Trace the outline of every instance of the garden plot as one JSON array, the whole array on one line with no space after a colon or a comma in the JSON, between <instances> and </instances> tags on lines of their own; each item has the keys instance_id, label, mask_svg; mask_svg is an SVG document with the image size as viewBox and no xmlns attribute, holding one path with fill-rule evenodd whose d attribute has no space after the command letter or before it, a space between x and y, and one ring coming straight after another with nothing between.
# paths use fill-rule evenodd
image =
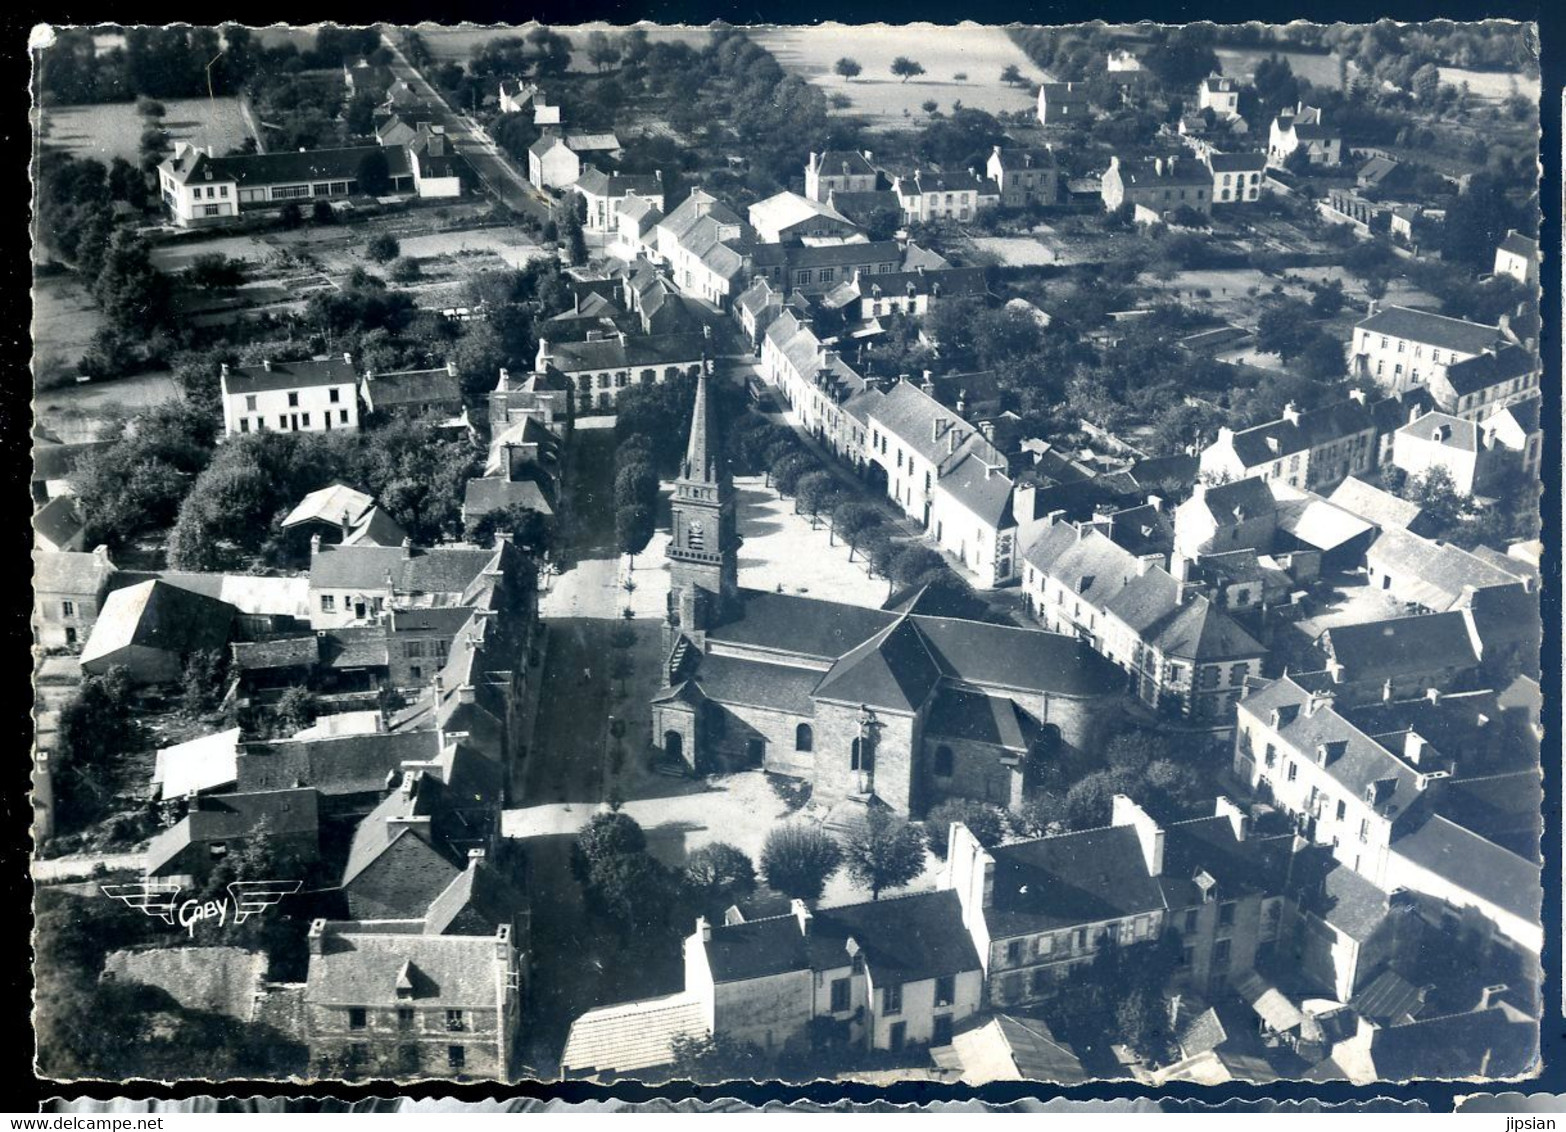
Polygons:
<instances>
[{"instance_id":1,"label":"garden plot","mask_svg":"<svg viewBox=\"0 0 1566 1132\"><path fill-rule=\"evenodd\" d=\"M485 253L498 258L511 268L521 268L534 259L546 257L549 252L508 229L486 228L407 237L399 240L402 255L421 259L477 255Z\"/></svg>"},{"instance_id":2,"label":"garden plot","mask_svg":"<svg viewBox=\"0 0 1566 1132\"><path fill-rule=\"evenodd\" d=\"M150 120L139 114L134 102L50 106L38 112L41 143L56 146L82 157L94 157L106 163L118 156L134 164L138 161L140 137ZM220 155L240 146L251 135L235 98L215 99L180 99L162 100L167 112L160 122L173 142L183 141L210 147Z\"/></svg>"},{"instance_id":3,"label":"garden plot","mask_svg":"<svg viewBox=\"0 0 1566 1132\"><path fill-rule=\"evenodd\" d=\"M1032 110L1041 73L1002 28L967 24L949 27L924 24L854 27L851 41L840 23L811 26L758 28L750 32L753 39L772 53L781 65L831 94L850 99L849 112L865 116L880 128L919 128L929 121L921 104L934 99L948 113L954 102L993 113ZM926 73L904 82L891 74L891 63L901 55L922 64ZM833 71L836 61L847 54L863 68L859 77L847 80ZM1015 65L1027 82L1021 86L1004 85L998 76L1009 65Z\"/></svg>"},{"instance_id":4,"label":"garden plot","mask_svg":"<svg viewBox=\"0 0 1566 1132\"><path fill-rule=\"evenodd\" d=\"M994 257L1002 265L1012 267L1050 265L1060 262L1055 251L1036 238L1028 237L973 237L970 242L976 250Z\"/></svg>"},{"instance_id":5,"label":"garden plot","mask_svg":"<svg viewBox=\"0 0 1566 1132\"><path fill-rule=\"evenodd\" d=\"M173 274L188 268L198 256L214 253L221 254L230 259L245 260L253 267L266 263L275 249L264 240L250 235L193 238L168 242L153 247L151 253L152 265L164 273Z\"/></svg>"}]
</instances>

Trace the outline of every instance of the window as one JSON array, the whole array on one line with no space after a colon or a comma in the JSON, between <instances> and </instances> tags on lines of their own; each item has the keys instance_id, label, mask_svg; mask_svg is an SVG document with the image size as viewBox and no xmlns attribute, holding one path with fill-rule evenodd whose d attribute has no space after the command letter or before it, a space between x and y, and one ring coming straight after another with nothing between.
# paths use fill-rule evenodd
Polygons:
<instances>
[{"instance_id":1,"label":"window","mask_svg":"<svg viewBox=\"0 0 1566 1132\"><path fill-rule=\"evenodd\" d=\"M1023 991L1023 976L1019 973L1013 973L1005 976L1002 981L1002 997L1004 1001L1013 1002L1021 998Z\"/></svg>"},{"instance_id":2,"label":"window","mask_svg":"<svg viewBox=\"0 0 1566 1132\"><path fill-rule=\"evenodd\" d=\"M883 1013L887 1015L896 1015L902 1013L903 1001L903 984L889 984L883 991Z\"/></svg>"},{"instance_id":3,"label":"window","mask_svg":"<svg viewBox=\"0 0 1566 1132\"><path fill-rule=\"evenodd\" d=\"M340 402L340 390L334 387L329 390L329 401L334 404Z\"/></svg>"},{"instance_id":4,"label":"window","mask_svg":"<svg viewBox=\"0 0 1566 1132\"><path fill-rule=\"evenodd\" d=\"M1297 765L1291 760L1288 764L1286 779L1290 782L1296 781L1297 776Z\"/></svg>"},{"instance_id":5,"label":"window","mask_svg":"<svg viewBox=\"0 0 1566 1132\"><path fill-rule=\"evenodd\" d=\"M1036 957L1045 957L1050 955L1053 950L1054 936L1047 934L1034 939L1034 953Z\"/></svg>"},{"instance_id":6,"label":"window","mask_svg":"<svg viewBox=\"0 0 1566 1132\"><path fill-rule=\"evenodd\" d=\"M74 601L67 600L62 602L62 615L66 617L74 617L76 612Z\"/></svg>"},{"instance_id":7,"label":"window","mask_svg":"<svg viewBox=\"0 0 1566 1132\"><path fill-rule=\"evenodd\" d=\"M203 215L207 217L215 217L221 215L221 206L214 204L203 206Z\"/></svg>"},{"instance_id":8,"label":"window","mask_svg":"<svg viewBox=\"0 0 1566 1132\"><path fill-rule=\"evenodd\" d=\"M425 642L421 640L405 641L405 656L410 659L422 658L425 654Z\"/></svg>"},{"instance_id":9,"label":"window","mask_svg":"<svg viewBox=\"0 0 1566 1132\"><path fill-rule=\"evenodd\" d=\"M300 403L298 392L290 392L287 396L288 400L287 403L290 408L298 407Z\"/></svg>"},{"instance_id":10,"label":"window","mask_svg":"<svg viewBox=\"0 0 1566 1132\"><path fill-rule=\"evenodd\" d=\"M939 1007L951 1005L955 999L955 976L946 975L936 978L935 995L935 1006Z\"/></svg>"},{"instance_id":11,"label":"window","mask_svg":"<svg viewBox=\"0 0 1566 1132\"><path fill-rule=\"evenodd\" d=\"M905 1046L907 1022L895 1022L890 1028L889 1039L892 1050L899 1051Z\"/></svg>"},{"instance_id":12,"label":"window","mask_svg":"<svg viewBox=\"0 0 1566 1132\"><path fill-rule=\"evenodd\" d=\"M1023 958L1023 944L1021 940L1013 940L1008 942L1006 950L1006 955L1007 963L1014 966L1020 964Z\"/></svg>"},{"instance_id":13,"label":"window","mask_svg":"<svg viewBox=\"0 0 1566 1132\"><path fill-rule=\"evenodd\" d=\"M219 187L219 193L220 197L226 199L228 196L228 187L225 185Z\"/></svg>"},{"instance_id":14,"label":"window","mask_svg":"<svg viewBox=\"0 0 1566 1132\"><path fill-rule=\"evenodd\" d=\"M801 723L796 727L795 744L796 751L809 752L813 751L813 728L808 724Z\"/></svg>"},{"instance_id":15,"label":"window","mask_svg":"<svg viewBox=\"0 0 1566 1132\"><path fill-rule=\"evenodd\" d=\"M1336 820L1341 822L1345 820L1346 816L1346 802L1342 800L1338 800L1336 807Z\"/></svg>"},{"instance_id":16,"label":"window","mask_svg":"<svg viewBox=\"0 0 1566 1132\"><path fill-rule=\"evenodd\" d=\"M1219 971L1227 970L1230 964L1232 946L1230 940L1225 939L1215 942L1212 958L1212 966L1214 970Z\"/></svg>"},{"instance_id":17,"label":"window","mask_svg":"<svg viewBox=\"0 0 1566 1132\"><path fill-rule=\"evenodd\" d=\"M1031 994L1036 997L1049 993L1052 972L1051 968L1036 968L1031 973Z\"/></svg>"},{"instance_id":18,"label":"window","mask_svg":"<svg viewBox=\"0 0 1566 1132\"><path fill-rule=\"evenodd\" d=\"M242 433L246 433L250 432L250 422L248 418L241 418L240 422L240 430Z\"/></svg>"},{"instance_id":19,"label":"window","mask_svg":"<svg viewBox=\"0 0 1566 1132\"><path fill-rule=\"evenodd\" d=\"M1197 930L1199 914L1199 910L1195 909L1188 909L1185 915L1184 926L1183 930L1185 934L1189 934L1193 933Z\"/></svg>"},{"instance_id":20,"label":"window","mask_svg":"<svg viewBox=\"0 0 1566 1132\"><path fill-rule=\"evenodd\" d=\"M366 1028L366 1008L360 1007L351 1007L348 1011L348 1025L351 1030L361 1030Z\"/></svg>"},{"instance_id":21,"label":"window","mask_svg":"<svg viewBox=\"0 0 1566 1132\"><path fill-rule=\"evenodd\" d=\"M397 1011L397 1019L399 1029L406 1030L413 1028L415 1013L413 1009L408 1007L399 1007Z\"/></svg>"},{"instance_id":22,"label":"window","mask_svg":"<svg viewBox=\"0 0 1566 1132\"><path fill-rule=\"evenodd\" d=\"M340 412L340 422L345 424L349 422L349 409L342 409Z\"/></svg>"},{"instance_id":23,"label":"window","mask_svg":"<svg viewBox=\"0 0 1566 1132\"><path fill-rule=\"evenodd\" d=\"M301 416L302 424L305 428L310 428L310 414L307 412Z\"/></svg>"},{"instance_id":24,"label":"window","mask_svg":"<svg viewBox=\"0 0 1566 1132\"><path fill-rule=\"evenodd\" d=\"M257 395L246 395L245 400L245 407L247 412L255 412L257 409Z\"/></svg>"},{"instance_id":25,"label":"window","mask_svg":"<svg viewBox=\"0 0 1566 1132\"><path fill-rule=\"evenodd\" d=\"M1219 908L1219 917L1218 922L1220 927L1233 927L1237 903L1233 901L1222 903Z\"/></svg>"},{"instance_id":26,"label":"window","mask_svg":"<svg viewBox=\"0 0 1566 1132\"><path fill-rule=\"evenodd\" d=\"M1247 662L1238 662L1230 666L1229 683L1234 686L1242 685L1249 672L1249 666ZM1241 590L1242 600L1246 591Z\"/></svg>"},{"instance_id":27,"label":"window","mask_svg":"<svg viewBox=\"0 0 1566 1132\"><path fill-rule=\"evenodd\" d=\"M1201 667L1200 671L1199 686L1204 689L1212 689L1218 687L1220 670L1217 665L1206 665Z\"/></svg>"},{"instance_id":28,"label":"window","mask_svg":"<svg viewBox=\"0 0 1566 1132\"><path fill-rule=\"evenodd\" d=\"M704 549L704 533L703 528L699 520L693 519L688 523L687 542L690 549L699 551Z\"/></svg>"},{"instance_id":29,"label":"window","mask_svg":"<svg viewBox=\"0 0 1566 1132\"><path fill-rule=\"evenodd\" d=\"M934 756L934 774L938 777L951 777L954 769L954 759L952 749L944 744L937 747Z\"/></svg>"},{"instance_id":30,"label":"window","mask_svg":"<svg viewBox=\"0 0 1566 1132\"><path fill-rule=\"evenodd\" d=\"M446 1027L448 1031L457 1032L464 1031L466 1028L463 1013L460 1009L448 1009L446 1013Z\"/></svg>"},{"instance_id":31,"label":"window","mask_svg":"<svg viewBox=\"0 0 1566 1132\"><path fill-rule=\"evenodd\" d=\"M1368 819L1362 819L1359 826L1358 838L1362 842L1367 842L1368 838L1370 825Z\"/></svg>"},{"instance_id":32,"label":"window","mask_svg":"<svg viewBox=\"0 0 1566 1132\"><path fill-rule=\"evenodd\" d=\"M1182 948L1179 965L1183 967L1189 967L1193 964L1195 950L1194 946L1186 946Z\"/></svg>"},{"instance_id":33,"label":"window","mask_svg":"<svg viewBox=\"0 0 1566 1132\"><path fill-rule=\"evenodd\" d=\"M322 612L335 612L336 604L335 595L325 594L321 596L320 602Z\"/></svg>"},{"instance_id":34,"label":"window","mask_svg":"<svg viewBox=\"0 0 1566 1132\"><path fill-rule=\"evenodd\" d=\"M832 1013L840 1013L847 1012L851 1006L851 982L849 978L833 979L830 992L830 1009Z\"/></svg>"},{"instance_id":35,"label":"window","mask_svg":"<svg viewBox=\"0 0 1566 1132\"><path fill-rule=\"evenodd\" d=\"M465 1047L458 1045L448 1046L447 1056L448 1066L453 1071L460 1072L465 1069Z\"/></svg>"}]
</instances>

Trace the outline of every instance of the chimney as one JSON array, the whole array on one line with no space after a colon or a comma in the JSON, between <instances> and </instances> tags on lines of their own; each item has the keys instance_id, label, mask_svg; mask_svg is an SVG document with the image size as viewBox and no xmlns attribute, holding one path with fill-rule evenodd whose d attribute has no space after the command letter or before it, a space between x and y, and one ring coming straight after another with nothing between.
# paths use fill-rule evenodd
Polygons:
<instances>
[{"instance_id":1,"label":"chimney","mask_svg":"<svg viewBox=\"0 0 1566 1132\"><path fill-rule=\"evenodd\" d=\"M229 376L229 367L228 363L224 362L220 364L220 377L225 378Z\"/></svg>"},{"instance_id":2,"label":"chimney","mask_svg":"<svg viewBox=\"0 0 1566 1132\"><path fill-rule=\"evenodd\" d=\"M1367 399L1363 389L1356 388L1349 391L1349 399L1363 406L1367 404Z\"/></svg>"},{"instance_id":3,"label":"chimney","mask_svg":"<svg viewBox=\"0 0 1566 1132\"><path fill-rule=\"evenodd\" d=\"M405 536L401 543L401 548L403 552L403 559L410 559L412 556L412 542L411 538Z\"/></svg>"},{"instance_id":4,"label":"chimney","mask_svg":"<svg viewBox=\"0 0 1566 1132\"><path fill-rule=\"evenodd\" d=\"M1299 421L1300 415L1296 403L1290 400L1282 409L1282 418L1289 423L1297 425Z\"/></svg>"},{"instance_id":5,"label":"chimney","mask_svg":"<svg viewBox=\"0 0 1566 1132\"><path fill-rule=\"evenodd\" d=\"M1426 690L1426 698L1431 705L1439 704L1441 697L1441 693L1439 689L1432 687Z\"/></svg>"},{"instance_id":6,"label":"chimney","mask_svg":"<svg viewBox=\"0 0 1566 1132\"><path fill-rule=\"evenodd\" d=\"M712 938L712 929L710 924L705 916L699 916L696 921L696 931L703 943L710 943Z\"/></svg>"},{"instance_id":7,"label":"chimney","mask_svg":"<svg viewBox=\"0 0 1566 1132\"><path fill-rule=\"evenodd\" d=\"M1371 298L1367 305L1367 316L1374 316L1378 314L1380 310L1380 304L1377 299Z\"/></svg>"},{"instance_id":8,"label":"chimney","mask_svg":"<svg viewBox=\"0 0 1566 1132\"><path fill-rule=\"evenodd\" d=\"M351 532L352 526L350 512L345 509L341 516L339 525L342 538L345 542Z\"/></svg>"},{"instance_id":9,"label":"chimney","mask_svg":"<svg viewBox=\"0 0 1566 1132\"><path fill-rule=\"evenodd\" d=\"M486 858L486 851L482 848L470 848L467 855L469 868L475 868Z\"/></svg>"},{"instance_id":10,"label":"chimney","mask_svg":"<svg viewBox=\"0 0 1566 1132\"><path fill-rule=\"evenodd\" d=\"M476 694L474 686L470 684L465 684L458 688L458 702L462 704L473 704L476 700Z\"/></svg>"},{"instance_id":11,"label":"chimney","mask_svg":"<svg viewBox=\"0 0 1566 1132\"><path fill-rule=\"evenodd\" d=\"M811 933L811 922L813 917L811 912L803 900L796 898L791 900L790 912L797 919L801 936L808 937Z\"/></svg>"},{"instance_id":12,"label":"chimney","mask_svg":"<svg viewBox=\"0 0 1566 1132\"><path fill-rule=\"evenodd\" d=\"M321 537L318 532L311 535L310 544L310 551L312 559L319 554L321 546Z\"/></svg>"},{"instance_id":13,"label":"chimney","mask_svg":"<svg viewBox=\"0 0 1566 1132\"><path fill-rule=\"evenodd\" d=\"M1152 817L1128 796L1117 793L1112 800L1112 825L1116 827L1131 826L1135 832L1141 847L1149 877L1162 876L1164 856L1165 833Z\"/></svg>"},{"instance_id":14,"label":"chimney","mask_svg":"<svg viewBox=\"0 0 1566 1132\"><path fill-rule=\"evenodd\" d=\"M1411 730L1405 734L1403 749L1404 758L1413 766L1418 766L1427 746L1427 741L1415 731Z\"/></svg>"},{"instance_id":15,"label":"chimney","mask_svg":"<svg viewBox=\"0 0 1566 1132\"><path fill-rule=\"evenodd\" d=\"M267 358L262 361L263 370L266 372L271 372L272 368L271 359Z\"/></svg>"},{"instance_id":16,"label":"chimney","mask_svg":"<svg viewBox=\"0 0 1566 1132\"><path fill-rule=\"evenodd\" d=\"M1176 552L1171 555L1169 568L1169 572L1174 579L1183 586L1189 582L1191 562L1189 558L1183 554Z\"/></svg>"},{"instance_id":17,"label":"chimney","mask_svg":"<svg viewBox=\"0 0 1566 1132\"><path fill-rule=\"evenodd\" d=\"M327 922L325 918L319 918L312 921L307 935L309 952L313 956L319 956L324 954L324 940Z\"/></svg>"},{"instance_id":18,"label":"chimney","mask_svg":"<svg viewBox=\"0 0 1566 1132\"><path fill-rule=\"evenodd\" d=\"M1488 985L1482 989L1478 1010L1486 1010L1495 1005L1498 998L1509 990L1508 985L1504 984ZM1481 1070L1481 1075L1485 1071ZM1486 1056L1488 1057L1488 1050Z\"/></svg>"},{"instance_id":19,"label":"chimney","mask_svg":"<svg viewBox=\"0 0 1566 1132\"><path fill-rule=\"evenodd\" d=\"M1219 795L1216 800L1215 809L1215 816L1228 819L1236 841L1245 841L1248 833L1248 817L1242 809L1225 796Z\"/></svg>"},{"instance_id":20,"label":"chimney","mask_svg":"<svg viewBox=\"0 0 1566 1132\"><path fill-rule=\"evenodd\" d=\"M95 546L92 552L93 556L101 563L110 565L109 550L108 545L100 544Z\"/></svg>"}]
</instances>

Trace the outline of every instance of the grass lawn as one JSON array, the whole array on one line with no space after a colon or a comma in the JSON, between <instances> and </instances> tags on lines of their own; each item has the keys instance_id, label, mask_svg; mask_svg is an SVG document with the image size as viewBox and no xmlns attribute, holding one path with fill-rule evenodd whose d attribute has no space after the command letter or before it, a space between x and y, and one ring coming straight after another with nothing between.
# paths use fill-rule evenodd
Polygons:
<instances>
[{"instance_id":1,"label":"grass lawn","mask_svg":"<svg viewBox=\"0 0 1566 1132\"><path fill-rule=\"evenodd\" d=\"M142 131L150 121L138 113L134 102L50 106L40 111L40 131L42 144L57 146L81 157L95 157L107 164L116 156L136 164ZM219 156L241 145L249 135L236 98L206 99L162 99L167 111L160 124L169 133L170 143L185 141L212 148Z\"/></svg>"}]
</instances>

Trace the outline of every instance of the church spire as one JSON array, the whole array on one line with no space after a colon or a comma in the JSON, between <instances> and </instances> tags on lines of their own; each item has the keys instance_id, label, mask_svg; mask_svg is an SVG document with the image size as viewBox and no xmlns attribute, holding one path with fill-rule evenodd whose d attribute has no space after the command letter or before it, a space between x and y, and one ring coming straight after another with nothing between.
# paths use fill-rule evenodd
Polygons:
<instances>
[{"instance_id":1,"label":"church spire","mask_svg":"<svg viewBox=\"0 0 1566 1132\"><path fill-rule=\"evenodd\" d=\"M698 482L715 483L718 477L716 432L711 417L712 409L708 393L708 377L704 364L697 379L695 400L686 455L682 468L682 478Z\"/></svg>"}]
</instances>

